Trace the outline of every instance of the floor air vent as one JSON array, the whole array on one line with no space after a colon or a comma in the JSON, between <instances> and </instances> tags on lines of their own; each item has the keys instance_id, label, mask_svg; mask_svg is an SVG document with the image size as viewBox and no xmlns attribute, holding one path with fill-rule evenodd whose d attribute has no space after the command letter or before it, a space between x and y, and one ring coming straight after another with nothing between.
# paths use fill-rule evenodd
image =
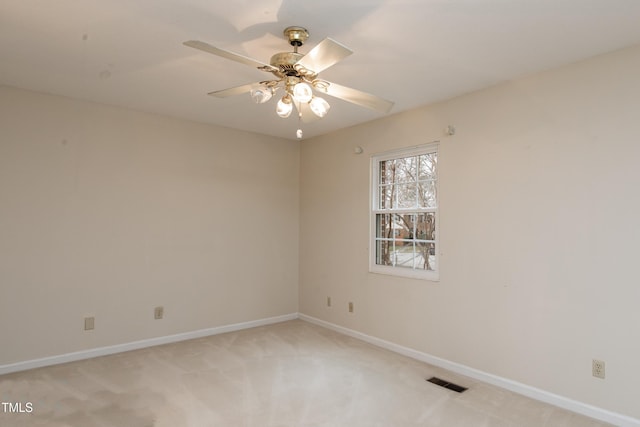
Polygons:
<instances>
[{"instance_id":1,"label":"floor air vent","mask_svg":"<svg viewBox=\"0 0 640 427\"><path fill-rule=\"evenodd\" d=\"M432 377L428 379L427 380L427 381L437 385L448 389L456 392L461 393L467 390L467 388L454 384L436 377Z\"/></svg>"}]
</instances>

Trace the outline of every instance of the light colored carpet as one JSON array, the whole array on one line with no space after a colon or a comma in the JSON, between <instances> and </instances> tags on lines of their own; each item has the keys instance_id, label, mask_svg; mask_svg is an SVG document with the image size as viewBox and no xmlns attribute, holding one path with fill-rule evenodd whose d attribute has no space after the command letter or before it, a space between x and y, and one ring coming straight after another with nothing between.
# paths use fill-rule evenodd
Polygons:
<instances>
[{"instance_id":1,"label":"light colored carpet","mask_svg":"<svg viewBox=\"0 0 640 427\"><path fill-rule=\"evenodd\" d=\"M0 399L4 402L33 402L33 412L17 414L0 413L0 425L4 427L152 427L395 427L411 426L474 427L606 426L606 424L407 358L303 321L296 320L279 324L7 375L0 377ZM470 388L460 395L424 381L431 376L437 376Z\"/></svg>"}]
</instances>

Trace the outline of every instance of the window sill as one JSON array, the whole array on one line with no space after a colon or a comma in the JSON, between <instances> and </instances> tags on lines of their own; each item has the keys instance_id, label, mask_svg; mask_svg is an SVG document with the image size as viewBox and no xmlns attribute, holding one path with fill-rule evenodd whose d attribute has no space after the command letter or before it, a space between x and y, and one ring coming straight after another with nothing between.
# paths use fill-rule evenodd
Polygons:
<instances>
[{"instance_id":1,"label":"window sill","mask_svg":"<svg viewBox=\"0 0 640 427\"><path fill-rule=\"evenodd\" d=\"M408 269L404 269L396 267L392 267L386 268L384 266L380 266L376 265L370 267L369 272L373 274L378 274L396 277L415 279L437 283L439 282L439 273L432 271L424 271Z\"/></svg>"}]
</instances>

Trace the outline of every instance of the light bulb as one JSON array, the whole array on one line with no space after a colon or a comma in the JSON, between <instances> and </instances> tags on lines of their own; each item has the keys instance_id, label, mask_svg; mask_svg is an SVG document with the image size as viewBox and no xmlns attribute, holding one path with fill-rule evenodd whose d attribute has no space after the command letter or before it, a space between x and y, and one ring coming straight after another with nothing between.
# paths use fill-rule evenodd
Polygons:
<instances>
[{"instance_id":1,"label":"light bulb","mask_svg":"<svg viewBox=\"0 0 640 427\"><path fill-rule=\"evenodd\" d=\"M286 118L292 113L293 105L291 99L289 95L285 95L283 98L278 101L276 111L279 117Z\"/></svg>"},{"instance_id":2,"label":"light bulb","mask_svg":"<svg viewBox=\"0 0 640 427\"><path fill-rule=\"evenodd\" d=\"M327 101L322 98L318 97L313 97L310 103L310 108L314 114L321 118L325 116L329 112L330 106Z\"/></svg>"},{"instance_id":3,"label":"light bulb","mask_svg":"<svg viewBox=\"0 0 640 427\"><path fill-rule=\"evenodd\" d=\"M312 99L313 95L311 87L307 83L301 82L295 85L293 89L293 96L295 100L301 103L308 103Z\"/></svg>"},{"instance_id":4,"label":"light bulb","mask_svg":"<svg viewBox=\"0 0 640 427\"><path fill-rule=\"evenodd\" d=\"M297 139L301 139L303 135L302 129L298 129L296 132Z\"/></svg>"},{"instance_id":5,"label":"light bulb","mask_svg":"<svg viewBox=\"0 0 640 427\"><path fill-rule=\"evenodd\" d=\"M251 90L250 94L252 98L257 104L261 104L266 102L271 99L273 93L273 89L266 87L262 86Z\"/></svg>"}]
</instances>

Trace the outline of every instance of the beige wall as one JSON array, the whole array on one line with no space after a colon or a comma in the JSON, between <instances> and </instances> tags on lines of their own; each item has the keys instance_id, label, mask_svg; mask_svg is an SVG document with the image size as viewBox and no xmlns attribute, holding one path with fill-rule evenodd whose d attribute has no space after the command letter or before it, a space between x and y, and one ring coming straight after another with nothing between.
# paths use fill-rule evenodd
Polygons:
<instances>
[{"instance_id":1,"label":"beige wall","mask_svg":"<svg viewBox=\"0 0 640 427\"><path fill-rule=\"evenodd\" d=\"M636 47L498 86L426 108L422 108L302 143L301 157L300 312L439 357L573 399L635 417L640 417L637 387L640 382L640 287L638 276L640 229L640 105L640 48ZM436 283L368 273L370 154L429 142L440 139L440 226L441 280ZM607 377L605 381L591 377L591 358L604 359ZM448 124L457 127L456 136L446 138L442 131ZM347 301L355 302L355 313L347 313ZM353 154L355 145L363 146L364 154ZM326 307L326 296L332 296L333 307Z\"/></svg>"},{"instance_id":2,"label":"beige wall","mask_svg":"<svg viewBox=\"0 0 640 427\"><path fill-rule=\"evenodd\" d=\"M0 86L0 365L121 343L297 312L298 254L298 183L299 143L10 88ZM83 317L96 316L96 330L83 332ZM165 319L153 321L153 309L157 304L165 307Z\"/></svg>"},{"instance_id":3,"label":"beige wall","mask_svg":"<svg viewBox=\"0 0 640 427\"><path fill-rule=\"evenodd\" d=\"M635 386L640 383L640 309L636 269L639 237L640 125L638 118L640 48L633 48L301 143L283 140L0 86L0 360L3 364L291 313L300 312L468 366L630 416L640 417ZM368 273L369 155L391 149L440 140L441 280L435 283ZM607 361L606 381L589 376L592 357ZM82 318L96 315L96 331L82 331ZM151 312L156 304L165 306L165 320L153 321ZM443 127L452 124L458 129L455 137L443 137ZM355 302L355 313L347 314L347 301ZM364 155L353 154L355 145L364 147ZM326 296L333 298L333 307L326 308Z\"/></svg>"}]
</instances>

